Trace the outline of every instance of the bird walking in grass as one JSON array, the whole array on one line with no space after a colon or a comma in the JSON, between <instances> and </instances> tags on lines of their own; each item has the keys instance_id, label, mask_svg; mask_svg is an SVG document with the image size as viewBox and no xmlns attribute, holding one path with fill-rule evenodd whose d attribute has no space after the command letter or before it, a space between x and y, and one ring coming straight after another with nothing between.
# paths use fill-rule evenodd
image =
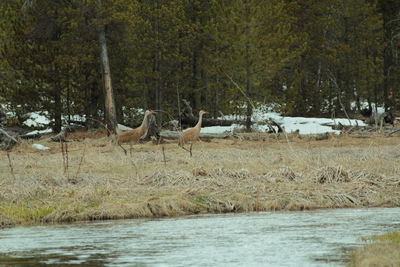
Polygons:
<instances>
[{"instance_id":1,"label":"bird walking in grass","mask_svg":"<svg viewBox=\"0 0 400 267\"><path fill-rule=\"evenodd\" d=\"M116 141L119 146L124 150L125 156L127 153L126 149L122 146L122 143L128 143L130 146L130 155L132 155L132 145L137 143L141 138L145 136L148 130L148 121L147 117L150 115L155 114L157 113L152 110L146 110L142 124L138 127L134 129L126 131L119 133L116 137Z\"/></svg>"},{"instance_id":2,"label":"bird walking in grass","mask_svg":"<svg viewBox=\"0 0 400 267\"><path fill-rule=\"evenodd\" d=\"M192 128L188 129L181 133L181 134L178 140L178 145L182 148L190 153L190 156L192 156L192 149L193 143L196 141L200 141L199 136L201 129L202 119L203 115L209 113L203 110L200 110L198 123ZM189 150L184 147L184 145L190 143L190 148Z\"/></svg>"}]
</instances>

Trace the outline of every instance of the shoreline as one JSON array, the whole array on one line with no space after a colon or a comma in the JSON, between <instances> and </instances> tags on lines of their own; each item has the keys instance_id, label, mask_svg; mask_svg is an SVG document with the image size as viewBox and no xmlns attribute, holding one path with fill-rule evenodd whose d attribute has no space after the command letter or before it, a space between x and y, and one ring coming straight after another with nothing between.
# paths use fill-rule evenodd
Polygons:
<instances>
[{"instance_id":1,"label":"shoreline","mask_svg":"<svg viewBox=\"0 0 400 267\"><path fill-rule=\"evenodd\" d=\"M45 225L110 220L133 219L148 219L171 218L177 218L182 216L199 215L206 215L232 213L266 212L320 210L355 208L367 209L372 208L398 208L400 205L396 204L392 204L361 206L352 205L336 206L306 206L302 203L293 204L292 202L286 207L275 205L281 201L273 203L256 200L243 202L246 205L236 208L235 201L227 200L218 200L212 205L208 206L201 204L196 205L196 200L180 199L174 197L156 198L144 203L122 204L117 208L128 210L133 209L138 212L115 214L114 208L109 210L105 209L92 209L79 212L73 209L65 209L49 212L45 212L46 210L51 211L48 206L39 207L26 212L26 216L30 216L31 220L17 222L4 214L0 214L0 229L8 228L18 226ZM16 210L22 210L26 207L16 207ZM21 220L21 217L13 217L16 218Z\"/></svg>"},{"instance_id":2,"label":"shoreline","mask_svg":"<svg viewBox=\"0 0 400 267\"><path fill-rule=\"evenodd\" d=\"M400 232L392 232L381 235L377 235L369 237L364 239L365 244L363 246L352 251L349 256L350 260L348 266L354 267L371 266L398 266L400 259Z\"/></svg>"}]
</instances>

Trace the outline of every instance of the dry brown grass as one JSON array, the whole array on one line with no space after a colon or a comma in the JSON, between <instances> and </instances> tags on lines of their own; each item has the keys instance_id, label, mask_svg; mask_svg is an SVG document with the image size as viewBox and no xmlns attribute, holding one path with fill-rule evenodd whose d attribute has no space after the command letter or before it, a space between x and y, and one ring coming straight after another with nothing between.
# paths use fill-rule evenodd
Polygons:
<instances>
[{"instance_id":1,"label":"dry brown grass","mask_svg":"<svg viewBox=\"0 0 400 267\"><path fill-rule=\"evenodd\" d=\"M168 216L199 213L281 210L295 210L325 208L392 206L400 206L400 137L353 138L348 136L334 137L319 141L309 137L289 136L288 140L283 136L257 134L241 140L216 140L194 144L192 158L189 153L179 148L176 142L164 144L166 161L165 165L161 147L150 143L135 145L133 156L125 156L121 148L112 144L109 138L95 134L93 139L87 134L76 137L74 142L68 143L69 168L65 174L60 144L48 142L44 139L38 142L52 148L47 151L34 150L29 143L20 144L10 154L15 180L11 172L6 153L0 152L0 218L7 218L7 224L18 223L63 222L82 220Z\"/></svg>"},{"instance_id":2,"label":"dry brown grass","mask_svg":"<svg viewBox=\"0 0 400 267\"><path fill-rule=\"evenodd\" d=\"M382 266L393 267L400 266L400 232L396 232L392 233L386 234L380 236L376 236L368 239L369 243L362 247L357 249L351 253L350 257L350 261L348 265L354 267L365 267Z\"/></svg>"}]
</instances>

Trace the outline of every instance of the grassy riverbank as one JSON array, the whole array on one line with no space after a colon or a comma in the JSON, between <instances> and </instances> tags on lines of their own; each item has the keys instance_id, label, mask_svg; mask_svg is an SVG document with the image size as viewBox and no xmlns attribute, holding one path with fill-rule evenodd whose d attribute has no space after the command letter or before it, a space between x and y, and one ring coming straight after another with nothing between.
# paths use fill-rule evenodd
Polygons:
<instances>
[{"instance_id":1,"label":"grassy riverbank","mask_svg":"<svg viewBox=\"0 0 400 267\"><path fill-rule=\"evenodd\" d=\"M291 136L289 141L284 137L262 134L251 134L242 140L215 140L194 144L192 157L174 143L155 145L151 143L136 145L132 156L125 156L120 147L111 144L109 139L98 133L71 135L66 154L62 152L60 144L43 140L38 142L51 148L46 151L34 150L29 143L22 144L9 153L0 152L0 226L19 224L65 222L88 220L170 216L201 213L315 209L320 208L369 207L389 207L400 206L400 137L353 138L346 136L317 141L313 138ZM165 148L165 163L161 148ZM92 138L83 139L87 134Z\"/></svg>"},{"instance_id":2,"label":"grassy riverbank","mask_svg":"<svg viewBox=\"0 0 400 267\"><path fill-rule=\"evenodd\" d=\"M384 266L400 266L400 232L393 232L395 233L384 234L386 235L375 236L367 240L370 244L367 244L363 247L355 250L351 255L349 266L353 267Z\"/></svg>"}]
</instances>

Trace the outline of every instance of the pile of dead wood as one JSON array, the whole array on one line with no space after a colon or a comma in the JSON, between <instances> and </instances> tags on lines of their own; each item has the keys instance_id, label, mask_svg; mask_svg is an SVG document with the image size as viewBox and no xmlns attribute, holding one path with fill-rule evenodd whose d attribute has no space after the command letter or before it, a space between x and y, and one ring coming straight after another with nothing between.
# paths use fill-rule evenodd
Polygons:
<instances>
[{"instance_id":1,"label":"pile of dead wood","mask_svg":"<svg viewBox=\"0 0 400 267\"><path fill-rule=\"evenodd\" d=\"M10 151L15 145L20 143L24 139L36 139L42 137L43 134L39 131L32 131L29 129L18 127L5 127L7 119L6 114L0 107L0 150ZM64 126L60 133L50 138L51 141L59 142L66 141L67 133L72 132L78 129L82 129L83 127L82 125L74 124L69 124L71 125Z\"/></svg>"}]
</instances>

